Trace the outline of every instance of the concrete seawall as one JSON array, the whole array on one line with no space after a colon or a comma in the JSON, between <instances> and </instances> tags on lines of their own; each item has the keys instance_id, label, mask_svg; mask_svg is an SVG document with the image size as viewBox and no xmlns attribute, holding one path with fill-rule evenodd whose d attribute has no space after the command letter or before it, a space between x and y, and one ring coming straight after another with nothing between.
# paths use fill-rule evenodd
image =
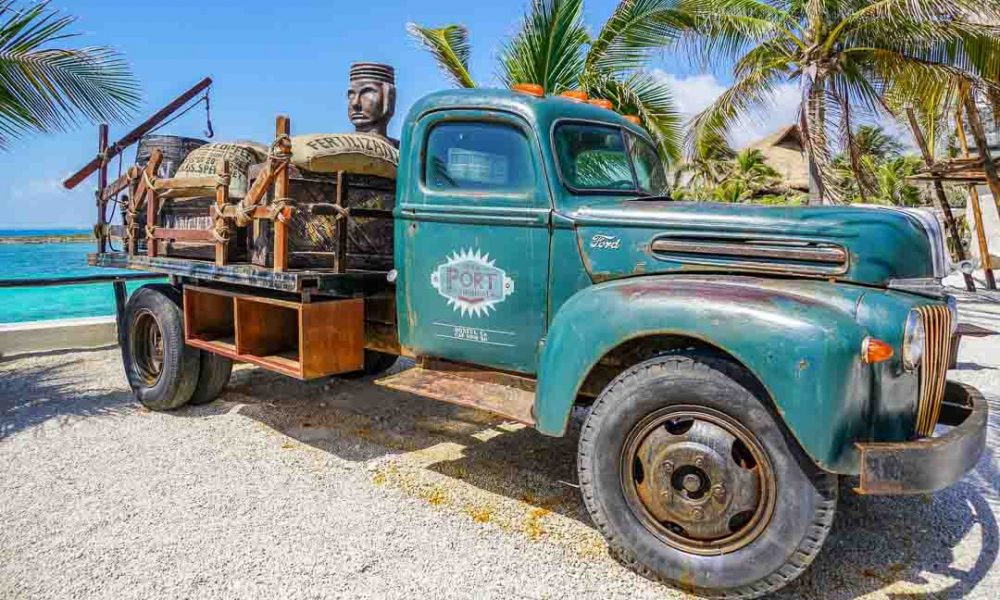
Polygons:
<instances>
[{"instance_id":1,"label":"concrete seawall","mask_svg":"<svg viewBox=\"0 0 1000 600\"><path fill-rule=\"evenodd\" d=\"M0 324L0 356L4 357L20 354L69 349L85 349L105 346L117 343L115 318L111 316L101 317L49 320L7 324Z\"/></svg>"}]
</instances>

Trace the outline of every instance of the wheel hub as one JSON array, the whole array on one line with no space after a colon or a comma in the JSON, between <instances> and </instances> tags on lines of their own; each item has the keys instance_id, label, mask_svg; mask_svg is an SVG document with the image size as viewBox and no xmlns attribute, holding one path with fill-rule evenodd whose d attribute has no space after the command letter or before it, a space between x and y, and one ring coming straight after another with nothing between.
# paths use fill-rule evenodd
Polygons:
<instances>
[{"instance_id":1,"label":"wheel hub","mask_svg":"<svg viewBox=\"0 0 1000 600\"><path fill-rule=\"evenodd\" d=\"M164 351L162 331L156 318L149 310L142 310L136 314L130 333L129 347L133 360L134 369L137 375L149 386L155 385L162 373Z\"/></svg>"},{"instance_id":2,"label":"wheel hub","mask_svg":"<svg viewBox=\"0 0 1000 600\"><path fill-rule=\"evenodd\" d=\"M709 409L690 407L693 409L661 411L640 423L630 436L623 453L623 481L627 499L646 527L671 544L695 553L715 553L732 550L748 543L763 529L774 502L773 475L763 450L749 431L727 416Z\"/></svg>"}]
</instances>

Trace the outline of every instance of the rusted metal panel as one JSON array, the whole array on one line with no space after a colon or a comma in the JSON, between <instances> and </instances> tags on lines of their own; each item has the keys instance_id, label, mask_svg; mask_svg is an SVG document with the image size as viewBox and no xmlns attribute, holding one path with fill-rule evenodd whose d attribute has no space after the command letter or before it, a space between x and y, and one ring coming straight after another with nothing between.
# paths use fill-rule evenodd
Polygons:
<instances>
[{"instance_id":1,"label":"rusted metal panel","mask_svg":"<svg viewBox=\"0 0 1000 600\"><path fill-rule=\"evenodd\" d=\"M944 402L941 411L941 424L955 427L940 437L895 443L862 443L857 445L861 456L861 479L857 491L862 494L889 495L928 493L942 489L958 481L975 466L985 447L988 417L988 408L984 397L975 388L954 382L947 382Z\"/></svg>"},{"instance_id":2,"label":"rusted metal panel","mask_svg":"<svg viewBox=\"0 0 1000 600\"><path fill-rule=\"evenodd\" d=\"M533 380L511 374L438 361L434 361L379 380L375 382L385 387L459 405L472 407L490 412L530 425L534 423L532 411L535 396Z\"/></svg>"}]
</instances>

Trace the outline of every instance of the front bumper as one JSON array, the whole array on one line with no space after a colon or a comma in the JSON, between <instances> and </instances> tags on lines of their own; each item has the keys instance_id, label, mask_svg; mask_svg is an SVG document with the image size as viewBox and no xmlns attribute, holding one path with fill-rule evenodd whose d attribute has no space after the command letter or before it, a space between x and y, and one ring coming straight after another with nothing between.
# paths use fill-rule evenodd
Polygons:
<instances>
[{"instance_id":1,"label":"front bumper","mask_svg":"<svg viewBox=\"0 0 1000 600\"><path fill-rule=\"evenodd\" d=\"M985 447L988 415L987 403L981 393L973 387L950 381L946 385L945 396L938 423L955 427L942 436L907 442L879 443L857 443L861 458L861 480L857 491L862 494L883 495L913 494L937 491L958 481L975 466Z\"/></svg>"}]
</instances>

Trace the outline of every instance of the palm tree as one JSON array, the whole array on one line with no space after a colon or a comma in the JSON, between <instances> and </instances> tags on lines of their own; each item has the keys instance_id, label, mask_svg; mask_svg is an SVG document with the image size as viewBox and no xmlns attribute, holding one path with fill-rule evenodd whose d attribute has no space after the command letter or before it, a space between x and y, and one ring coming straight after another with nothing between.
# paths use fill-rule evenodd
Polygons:
<instances>
[{"instance_id":1,"label":"palm tree","mask_svg":"<svg viewBox=\"0 0 1000 600\"><path fill-rule=\"evenodd\" d=\"M830 138L833 133L850 156L853 168L860 169L853 124L865 118L890 112L885 103L886 92L901 78L909 78L915 99L940 78L958 77L984 89L1000 90L1000 85L987 74L998 72L1000 53L1000 0L676 0L677 9L689 16L685 39L706 64L732 67L734 84L693 120L690 135L693 146L726 132L735 122L755 111L766 110L779 83L798 82L801 95L799 119L813 183L819 200L836 201L840 196L830 164Z\"/></svg>"},{"instance_id":2,"label":"palm tree","mask_svg":"<svg viewBox=\"0 0 1000 600\"><path fill-rule=\"evenodd\" d=\"M107 47L90 47L67 49L51 46L77 36L67 30L75 19L48 8L47 2L21 6L16 0L0 0L0 148L6 148L12 139L18 138L29 132L48 132L65 129L76 124L81 117L90 121L106 120L123 121L139 103L138 87L126 63L117 52Z\"/></svg>"},{"instance_id":3,"label":"palm tree","mask_svg":"<svg viewBox=\"0 0 1000 600\"><path fill-rule=\"evenodd\" d=\"M781 189L781 175L766 162L766 156L758 149L745 149L740 152L717 156L713 158L702 157L693 163L687 163L678 169L682 174L687 173L690 177L684 188L679 188L679 181L675 181L675 189L673 196L678 199L711 200L732 203L756 200Z\"/></svg>"},{"instance_id":4,"label":"palm tree","mask_svg":"<svg viewBox=\"0 0 1000 600\"><path fill-rule=\"evenodd\" d=\"M583 0L532 0L531 8L520 24L519 30L506 43L499 57L498 78L505 87L517 83L536 83L553 95L569 90L584 90L591 96L609 100L620 113L638 115L657 143L662 156L669 160L676 160L680 153L679 117L666 82L642 70L651 54L674 40L686 15L677 9L675 0L622 0L594 38L589 35L583 20ZM477 87L468 66L471 47L468 32L461 24L430 28L410 23L408 32L431 52L442 70L452 83L461 87Z\"/></svg>"}]
</instances>

